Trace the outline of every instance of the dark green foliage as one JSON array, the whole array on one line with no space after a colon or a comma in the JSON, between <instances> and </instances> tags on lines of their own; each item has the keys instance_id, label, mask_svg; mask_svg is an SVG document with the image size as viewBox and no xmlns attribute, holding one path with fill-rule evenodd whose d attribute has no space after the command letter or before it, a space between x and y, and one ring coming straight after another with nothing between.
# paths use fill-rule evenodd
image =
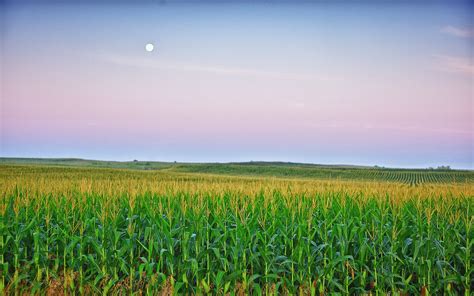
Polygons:
<instances>
[{"instance_id":1,"label":"dark green foliage","mask_svg":"<svg viewBox=\"0 0 474 296\"><path fill-rule=\"evenodd\" d=\"M132 202L127 192L118 197L72 192L67 197L47 195L31 200L27 206L14 210L14 204L24 197L25 192L20 190L5 198L7 206L0 225L1 243L0 249L3 287L6 291L41 291L57 280L65 292L78 291L91 292L130 290L153 294L170 286L175 293L206 293L220 294L241 289L247 293L331 293L354 294L373 292L418 294L424 286L433 294L463 294L473 284L470 251L472 247L472 198L458 198L448 201L423 200L412 199L401 205L394 205L388 200L377 200L364 197L329 194L310 196L289 194L276 191L270 196L260 195L245 198L228 191L219 196L206 194L192 195L184 192L171 195L146 193L135 196ZM448 213L436 210L442 206L450 207ZM113 206L106 200L111 198Z\"/></svg>"}]
</instances>

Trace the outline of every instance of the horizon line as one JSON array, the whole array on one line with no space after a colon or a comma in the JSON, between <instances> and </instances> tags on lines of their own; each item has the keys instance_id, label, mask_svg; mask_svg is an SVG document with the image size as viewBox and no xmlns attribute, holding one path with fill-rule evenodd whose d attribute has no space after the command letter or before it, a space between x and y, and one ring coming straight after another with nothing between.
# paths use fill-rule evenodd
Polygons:
<instances>
[{"instance_id":1,"label":"horizon line","mask_svg":"<svg viewBox=\"0 0 474 296\"><path fill-rule=\"evenodd\" d=\"M389 166L373 164L370 165L366 164L340 163L323 163L301 162L278 160L257 160L235 161L178 161L150 160L144 160L132 159L128 160L106 159L99 159L75 157L22 157L0 156L0 160L16 160L14 159L23 160L69 160L92 161L105 162L128 163L138 162L142 163L147 162L158 163L181 164L238 164L261 163L272 164L270 163L281 164L308 165L317 166L347 167L352 167L362 169L395 169L418 170L443 170L438 167L449 167L448 170L465 171L474 171L474 169L468 168L463 168L451 167L449 164L443 165L423 167L419 166L410 167L398 166Z\"/></svg>"}]
</instances>

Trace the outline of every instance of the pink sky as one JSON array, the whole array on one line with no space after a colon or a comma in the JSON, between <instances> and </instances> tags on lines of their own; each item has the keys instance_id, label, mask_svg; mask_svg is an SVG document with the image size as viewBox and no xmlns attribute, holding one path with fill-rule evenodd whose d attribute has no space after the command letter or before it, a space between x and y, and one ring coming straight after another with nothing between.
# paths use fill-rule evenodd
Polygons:
<instances>
[{"instance_id":1,"label":"pink sky","mask_svg":"<svg viewBox=\"0 0 474 296\"><path fill-rule=\"evenodd\" d=\"M431 7L422 21L400 8L384 16L384 10L358 8L351 14L334 5L323 15L319 6L240 6L237 10L225 5L163 8L157 10L134 7L130 10L112 7L104 18L100 7L51 6L6 6L6 24L2 37L2 156L68 156L107 159L145 158L155 160L211 161L264 160L374 164L398 166L421 166L449 164L459 167L472 168L473 35L471 25L461 9L445 12ZM147 42L155 42L156 50L150 53L143 49ZM397 25L384 18L403 20Z\"/></svg>"}]
</instances>

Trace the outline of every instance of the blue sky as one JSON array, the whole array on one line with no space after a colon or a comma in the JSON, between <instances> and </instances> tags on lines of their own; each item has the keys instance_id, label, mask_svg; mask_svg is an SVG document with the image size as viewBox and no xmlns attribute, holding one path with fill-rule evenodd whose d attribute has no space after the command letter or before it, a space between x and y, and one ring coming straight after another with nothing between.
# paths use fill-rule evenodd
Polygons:
<instances>
[{"instance_id":1,"label":"blue sky","mask_svg":"<svg viewBox=\"0 0 474 296\"><path fill-rule=\"evenodd\" d=\"M77 2L67 5L60 1L52 2L3 2L1 18L2 108L0 155L23 157L76 157L119 160L140 159L174 161L228 161L271 160L418 167L449 165L459 168L473 168L473 48L474 32L472 8L468 2L377 4L367 2L352 4L342 1L333 4L278 1L277 5L261 2L232 3L168 1L164 6L152 1L141 5ZM155 45L154 52L145 52L147 42Z\"/></svg>"}]
</instances>

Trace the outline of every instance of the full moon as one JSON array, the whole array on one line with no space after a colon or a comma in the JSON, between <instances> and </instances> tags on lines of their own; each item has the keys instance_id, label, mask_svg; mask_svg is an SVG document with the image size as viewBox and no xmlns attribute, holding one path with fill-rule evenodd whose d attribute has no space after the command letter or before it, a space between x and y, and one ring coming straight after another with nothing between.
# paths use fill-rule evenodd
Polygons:
<instances>
[{"instance_id":1,"label":"full moon","mask_svg":"<svg viewBox=\"0 0 474 296\"><path fill-rule=\"evenodd\" d=\"M152 52L154 49L154 45L151 43L149 43L145 45L145 50L148 52Z\"/></svg>"}]
</instances>

